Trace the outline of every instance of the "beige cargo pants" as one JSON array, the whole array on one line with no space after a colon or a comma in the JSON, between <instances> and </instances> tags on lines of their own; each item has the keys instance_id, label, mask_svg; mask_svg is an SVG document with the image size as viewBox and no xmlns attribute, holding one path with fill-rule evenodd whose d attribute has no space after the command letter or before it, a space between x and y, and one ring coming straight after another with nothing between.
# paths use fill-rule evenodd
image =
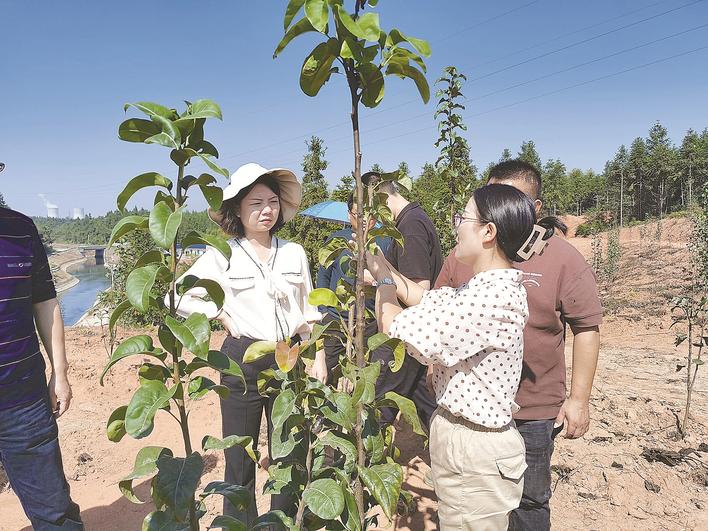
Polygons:
<instances>
[{"instance_id":1,"label":"beige cargo pants","mask_svg":"<svg viewBox=\"0 0 708 531\"><path fill-rule=\"evenodd\" d=\"M442 407L438 407L431 422L430 439L430 449L432 476L438 501L438 515L441 530L506 531L508 526L508 513L519 506L523 489L523 475L526 468L524 441L512 423L507 429L495 431L454 416Z\"/></svg>"}]
</instances>

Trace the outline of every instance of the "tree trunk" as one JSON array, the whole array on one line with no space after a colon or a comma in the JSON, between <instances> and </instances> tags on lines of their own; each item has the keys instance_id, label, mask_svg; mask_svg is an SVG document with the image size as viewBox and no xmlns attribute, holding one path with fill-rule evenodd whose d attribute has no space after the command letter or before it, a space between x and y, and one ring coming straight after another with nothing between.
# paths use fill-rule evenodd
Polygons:
<instances>
[{"instance_id":1,"label":"tree trunk","mask_svg":"<svg viewBox=\"0 0 708 531\"><path fill-rule=\"evenodd\" d=\"M620 227L623 227L623 207L624 193L623 195L624 187L624 170L621 171L620 192Z\"/></svg>"},{"instance_id":2,"label":"tree trunk","mask_svg":"<svg viewBox=\"0 0 708 531\"><path fill-rule=\"evenodd\" d=\"M361 152L359 126L358 111L359 98L357 94L358 83L356 73L350 68L347 73L351 96L351 114L354 148L354 174L356 190L355 197L357 208L356 217L357 221L356 236L357 248L355 294L355 331L354 346L357 366L361 368L365 365L364 338L365 326L365 297L363 284L365 259L364 222L364 192L361 177ZM363 405L359 403L356 409L357 414L356 421L357 464L362 467L366 465L362 434L363 428ZM363 488L361 481L358 477L354 488L357 505L363 527L365 515Z\"/></svg>"}]
</instances>

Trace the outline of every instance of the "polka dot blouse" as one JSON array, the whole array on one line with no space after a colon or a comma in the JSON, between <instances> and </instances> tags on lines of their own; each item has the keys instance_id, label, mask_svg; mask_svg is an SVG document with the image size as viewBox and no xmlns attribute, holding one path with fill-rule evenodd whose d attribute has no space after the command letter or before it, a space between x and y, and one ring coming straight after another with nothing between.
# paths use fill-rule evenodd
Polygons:
<instances>
[{"instance_id":1,"label":"polka dot blouse","mask_svg":"<svg viewBox=\"0 0 708 531\"><path fill-rule=\"evenodd\" d=\"M496 269L480 273L472 278L469 283L457 289L446 287L426 292L418 305L407 308L397 315L392 323L389 334L406 342L408 353L422 363L434 366L433 381L438 405L444 407L453 414L490 428L499 428L508 424L519 407L514 401L522 370L523 332L528 316L527 295L521 283L523 272L513 269Z\"/></svg>"}]
</instances>

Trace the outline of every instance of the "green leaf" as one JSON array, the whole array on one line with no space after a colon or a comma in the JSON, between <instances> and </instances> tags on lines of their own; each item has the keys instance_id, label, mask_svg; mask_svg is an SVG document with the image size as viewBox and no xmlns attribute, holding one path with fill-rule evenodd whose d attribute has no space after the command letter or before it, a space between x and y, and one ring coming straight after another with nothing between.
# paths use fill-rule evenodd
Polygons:
<instances>
[{"instance_id":1,"label":"green leaf","mask_svg":"<svg viewBox=\"0 0 708 531\"><path fill-rule=\"evenodd\" d=\"M213 494L217 494L223 496L228 499L231 504L235 507L237 511L244 511L248 509L251 501L251 496L250 491L248 488L236 485L232 485L222 481L213 481L208 484L200 496L202 500Z\"/></svg>"},{"instance_id":2,"label":"green leaf","mask_svg":"<svg viewBox=\"0 0 708 531\"><path fill-rule=\"evenodd\" d=\"M272 406L271 421L274 429L278 428L284 424L288 418L295 410L296 405L295 402L296 396L292 389L287 389L277 395Z\"/></svg>"},{"instance_id":3,"label":"green leaf","mask_svg":"<svg viewBox=\"0 0 708 531\"><path fill-rule=\"evenodd\" d=\"M174 386L170 391L161 381L147 381L142 383L133 396L128 406L125 424L126 432L132 437L137 439L145 437L151 433L153 429L154 416L158 410L164 408L177 390L178 386Z\"/></svg>"},{"instance_id":4,"label":"green leaf","mask_svg":"<svg viewBox=\"0 0 708 531\"><path fill-rule=\"evenodd\" d=\"M197 153L197 156L213 171L219 174L228 178L229 176L229 170L225 168L219 166L212 160L213 156L209 154L205 153Z\"/></svg>"},{"instance_id":5,"label":"green leaf","mask_svg":"<svg viewBox=\"0 0 708 531\"><path fill-rule=\"evenodd\" d=\"M284 19L284 31L287 31L292 21L304 4L306 0L289 0Z\"/></svg>"},{"instance_id":6,"label":"green leaf","mask_svg":"<svg viewBox=\"0 0 708 531\"><path fill-rule=\"evenodd\" d=\"M209 321L204 314L197 312L190 315L185 321L181 323L169 315L165 317L165 323L180 343L189 351L202 358L206 357L209 349L210 331Z\"/></svg>"},{"instance_id":7,"label":"green leaf","mask_svg":"<svg viewBox=\"0 0 708 531\"><path fill-rule=\"evenodd\" d=\"M392 63L387 66L386 75L396 75L401 78L408 77L414 81L422 98L425 103L429 102L430 95L430 91L428 83L423 73L414 67L397 63Z\"/></svg>"},{"instance_id":8,"label":"green leaf","mask_svg":"<svg viewBox=\"0 0 708 531\"><path fill-rule=\"evenodd\" d=\"M264 494L280 494L283 488L286 488L291 485L295 485L292 478L293 465L286 465L282 462L278 462L276 463L271 463L267 470L269 477L264 486Z\"/></svg>"},{"instance_id":9,"label":"green leaf","mask_svg":"<svg viewBox=\"0 0 708 531\"><path fill-rule=\"evenodd\" d=\"M280 427L274 428L271 437L271 459L275 460L289 456L295 449L298 443L293 430L289 428L287 423L283 423Z\"/></svg>"},{"instance_id":10,"label":"green leaf","mask_svg":"<svg viewBox=\"0 0 708 531\"><path fill-rule=\"evenodd\" d=\"M362 432L364 447L370 457L371 463L380 463L385 457L385 448L384 439L378 422L373 415L366 411L364 420L364 424Z\"/></svg>"},{"instance_id":11,"label":"green leaf","mask_svg":"<svg viewBox=\"0 0 708 531\"><path fill-rule=\"evenodd\" d=\"M244 394L245 392L245 381L242 370L238 364L220 351L210 350L206 357L200 358L203 360L212 368L224 374L236 377L240 379L244 387Z\"/></svg>"},{"instance_id":12,"label":"green leaf","mask_svg":"<svg viewBox=\"0 0 708 531\"><path fill-rule=\"evenodd\" d=\"M126 433L125 428L125 414L127 410L127 406L121 406L113 411L108 420L106 430L108 439L113 442L119 442Z\"/></svg>"},{"instance_id":13,"label":"green leaf","mask_svg":"<svg viewBox=\"0 0 708 531\"><path fill-rule=\"evenodd\" d=\"M337 57L340 47L339 42L335 39L329 39L329 41L318 44L308 56L305 60L302 67L300 79L300 87L305 94L312 97L316 96L321 88L330 78L332 65Z\"/></svg>"},{"instance_id":14,"label":"green leaf","mask_svg":"<svg viewBox=\"0 0 708 531\"><path fill-rule=\"evenodd\" d=\"M308 19L305 16L288 30L277 46L273 54L274 60L290 42L296 37L306 32L317 31Z\"/></svg>"},{"instance_id":15,"label":"green leaf","mask_svg":"<svg viewBox=\"0 0 708 531\"><path fill-rule=\"evenodd\" d=\"M171 456L173 455L172 451L168 448L156 446L148 446L139 450L136 456L133 471L123 479L126 480L133 480L152 475L157 472L157 461L160 456Z\"/></svg>"},{"instance_id":16,"label":"green leaf","mask_svg":"<svg viewBox=\"0 0 708 531\"><path fill-rule=\"evenodd\" d=\"M215 518L207 529L224 529L228 531L248 531L248 526L239 520L233 517L226 515L220 515ZM234 489L243 489L243 487L239 487L233 486Z\"/></svg>"},{"instance_id":17,"label":"green leaf","mask_svg":"<svg viewBox=\"0 0 708 531\"><path fill-rule=\"evenodd\" d=\"M271 510L257 518L251 527L249 531L258 531L262 530L273 531L299 531L298 528L290 517L286 516L285 513L279 510Z\"/></svg>"},{"instance_id":18,"label":"green leaf","mask_svg":"<svg viewBox=\"0 0 708 531\"><path fill-rule=\"evenodd\" d=\"M341 452L344 457L344 470L346 474L350 475L353 471L355 467L357 459L357 451L354 442L348 439L342 434L338 434L332 431L328 431L325 435L319 438L315 444L315 448L322 446L328 446Z\"/></svg>"},{"instance_id":19,"label":"green leaf","mask_svg":"<svg viewBox=\"0 0 708 531\"><path fill-rule=\"evenodd\" d=\"M338 425L343 427L347 430L351 430L356 417L356 413L354 409L352 399L348 394L336 392L332 394L327 403L321 408L321 413L328 419Z\"/></svg>"},{"instance_id":20,"label":"green leaf","mask_svg":"<svg viewBox=\"0 0 708 531\"><path fill-rule=\"evenodd\" d=\"M161 250L154 249L144 253L136 262L134 265L134 268L141 267L151 264L165 264L165 256Z\"/></svg>"},{"instance_id":21,"label":"green leaf","mask_svg":"<svg viewBox=\"0 0 708 531\"><path fill-rule=\"evenodd\" d=\"M191 400L199 400L205 396L210 391L214 391L222 400L229 398L229 389L225 386L217 384L210 379L204 376L198 376L190 380L188 388L188 394Z\"/></svg>"},{"instance_id":22,"label":"green leaf","mask_svg":"<svg viewBox=\"0 0 708 531\"><path fill-rule=\"evenodd\" d=\"M378 42L381 32L379 21L379 14L369 12L359 17L356 22L363 34L364 39L370 42Z\"/></svg>"},{"instance_id":23,"label":"green leaf","mask_svg":"<svg viewBox=\"0 0 708 531\"><path fill-rule=\"evenodd\" d=\"M151 102L137 102L135 103L128 103L124 105L124 111L127 111L128 108L132 107L142 112L151 118L155 116L160 116L167 119L175 119L178 117L176 112L174 109L170 109L162 105Z\"/></svg>"},{"instance_id":24,"label":"green leaf","mask_svg":"<svg viewBox=\"0 0 708 531\"><path fill-rule=\"evenodd\" d=\"M352 395L352 400L355 405L359 403L369 404L373 402L376 397L376 382L380 373L381 365L378 363L373 363L362 368L358 368L350 365L345 371L345 375L354 382L354 389Z\"/></svg>"},{"instance_id":25,"label":"green leaf","mask_svg":"<svg viewBox=\"0 0 708 531\"><path fill-rule=\"evenodd\" d=\"M308 301L311 305L316 306L322 305L327 306L337 307L339 304L336 294L331 290L327 288L316 288L311 291L308 297Z\"/></svg>"},{"instance_id":26,"label":"green leaf","mask_svg":"<svg viewBox=\"0 0 708 531\"><path fill-rule=\"evenodd\" d=\"M415 405L413 401L394 392L388 391L378 403L379 407L394 407L399 409L404 419L412 428L415 433L424 437L426 436Z\"/></svg>"},{"instance_id":27,"label":"green leaf","mask_svg":"<svg viewBox=\"0 0 708 531\"><path fill-rule=\"evenodd\" d=\"M185 116L185 118L216 118L222 121L222 113L218 104L211 100L207 99L201 99L192 103L189 107L188 112Z\"/></svg>"},{"instance_id":28,"label":"green leaf","mask_svg":"<svg viewBox=\"0 0 708 531\"><path fill-rule=\"evenodd\" d=\"M130 232L137 229L145 229L148 225L148 218L136 215L131 215L123 218L114 226L107 248L109 248L119 239Z\"/></svg>"},{"instance_id":29,"label":"green leaf","mask_svg":"<svg viewBox=\"0 0 708 531\"><path fill-rule=\"evenodd\" d=\"M346 508L345 513L346 517L342 519L344 523L345 528L348 531L361 531L361 519L356 500L352 492L347 488L342 488L345 500Z\"/></svg>"},{"instance_id":30,"label":"green leaf","mask_svg":"<svg viewBox=\"0 0 708 531\"><path fill-rule=\"evenodd\" d=\"M140 189L152 186L158 186L163 187L169 190L172 188L172 182L168 179L160 174L155 172L148 172L137 176L130 180L123 190L119 195L117 199L117 206L118 210L124 210L129 199Z\"/></svg>"},{"instance_id":31,"label":"green leaf","mask_svg":"<svg viewBox=\"0 0 708 531\"><path fill-rule=\"evenodd\" d=\"M200 244L209 245L219 252L225 258L227 262L230 261L231 255L231 248L226 240L220 236L212 235L195 231L191 231L185 235L181 242L182 248L186 249L192 246Z\"/></svg>"},{"instance_id":32,"label":"green leaf","mask_svg":"<svg viewBox=\"0 0 708 531\"><path fill-rule=\"evenodd\" d=\"M251 344L246 350L243 357L243 363L251 363L256 361L264 356L271 354L274 354L277 343L274 341L258 341Z\"/></svg>"},{"instance_id":33,"label":"green leaf","mask_svg":"<svg viewBox=\"0 0 708 531\"><path fill-rule=\"evenodd\" d=\"M428 58L431 54L431 49L429 43L424 40L411 37L405 35L395 28L389 34L390 43L394 45L404 41L409 43L421 54Z\"/></svg>"},{"instance_id":34,"label":"green leaf","mask_svg":"<svg viewBox=\"0 0 708 531\"><path fill-rule=\"evenodd\" d=\"M371 63L363 63L359 65L359 76L362 88L362 102L366 107L373 108L377 106L384 97L384 78L378 66Z\"/></svg>"},{"instance_id":35,"label":"green leaf","mask_svg":"<svg viewBox=\"0 0 708 531\"><path fill-rule=\"evenodd\" d=\"M124 341L115 349L100 378L100 384L103 385L103 381L105 376L111 367L123 359L135 355L149 355L160 359L164 359L164 355L162 351L158 351L154 348L152 338L147 335L138 335L130 338Z\"/></svg>"},{"instance_id":36,"label":"green leaf","mask_svg":"<svg viewBox=\"0 0 708 531\"><path fill-rule=\"evenodd\" d=\"M153 208L149 217L149 226L150 232L156 244L165 249L169 249L173 244L182 221L182 206L173 212L166 202L160 200Z\"/></svg>"},{"instance_id":37,"label":"green leaf","mask_svg":"<svg viewBox=\"0 0 708 531\"><path fill-rule=\"evenodd\" d=\"M153 511L147 515L143 521L142 527L142 531L187 531L188 529L174 521L173 518L164 511Z\"/></svg>"},{"instance_id":38,"label":"green leaf","mask_svg":"<svg viewBox=\"0 0 708 531\"><path fill-rule=\"evenodd\" d=\"M257 464L259 457L259 452L254 446L252 437L246 436L230 435L221 440L212 436L205 436L202 441L202 447L204 451L211 450L224 450L236 446L242 447L253 461Z\"/></svg>"},{"instance_id":39,"label":"green leaf","mask_svg":"<svg viewBox=\"0 0 708 531\"><path fill-rule=\"evenodd\" d=\"M357 466L359 475L366 487L383 509L385 514L390 520L393 516L398 500L403 479L402 469L397 463L387 463L386 464L374 465L367 467Z\"/></svg>"},{"instance_id":40,"label":"green leaf","mask_svg":"<svg viewBox=\"0 0 708 531\"><path fill-rule=\"evenodd\" d=\"M305 0L304 12L307 18L315 29L321 33L327 32L326 31L329 13L328 12L328 5L327 0Z\"/></svg>"},{"instance_id":41,"label":"green leaf","mask_svg":"<svg viewBox=\"0 0 708 531\"><path fill-rule=\"evenodd\" d=\"M119 482L119 487L124 496L133 503L137 504L141 504L145 503L138 498L133 490L133 480L148 476L154 475L157 471L156 461L161 455L173 456L172 451L168 448L153 446L150 446L140 449L135 459L133 471Z\"/></svg>"},{"instance_id":42,"label":"green leaf","mask_svg":"<svg viewBox=\"0 0 708 531\"><path fill-rule=\"evenodd\" d=\"M144 313L148 310L150 303L150 295L157 276L166 270L166 267L158 264L151 264L131 271L126 280L126 295L130 303L137 309Z\"/></svg>"},{"instance_id":43,"label":"green leaf","mask_svg":"<svg viewBox=\"0 0 708 531\"><path fill-rule=\"evenodd\" d=\"M155 485L156 492L174 512L178 519L184 520L187 515L202 474L204 466L203 459L199 453L194 452L186 458L177 458L163 455L157 459L157 467L159 471Z\"/></svg>"},{"instance_id":44,"label":"green leaf","mask_svg":"<svg viewBox=\"0 0 708 531\"><path fill-rule=\"evenodd\" d=\"M161 132L160 129L155 123L150 120L132 118L126 120L119 125L118 135L120 139L125 141L142 143L149 138Z\"/></svg>"},{"instance_id":45,"label":"green leaf","mask_svg":"<svg viewBox=\"0 0 708 531\"><path fill-rule=\"evenodd\" d=\"M353 19L342 5L337 5L335 9L336 9L336 14L339 20L342 24L351 34L360 39L366 39L366 33L362 27L360 27L359 23Z\"/></svg>"},{"instance_id":46,"label":"green leaf","mask_svg":"<svg viewBox=\"0 0 708 531\"><path fill-rule=\"evenodd\" d=\"M303 500L308 508L317 516L325 520L333 520L343 513L345 506L344 496L340 487L334 479L325 478L323 479L318 479L309 484L303 493Z\"/></svg>"},{"instance_id":47,"label":"green leaf","mask_svg":"<svg viewBox=\"0 0 708 531\"><path fill-rule=\"evenodd\" d=\"M223 289L219 283L211 279L202 279L190 274L182 278L180 282L177 285L177 293L180 297L189 291L195 289L199 289L204 290L218 308L223 306L225 296Z\"/></svg>"},{"instance_id":48,"label":"green leaf","mask_svg":"<svg viewBox=\"0 0 708 531\"><path fill-rule=\"evenodd\" d=\"M112 335L120 317L128 308L132 307L130 301L123 301L113 310L109 319L109 331Z\"/></svg>"},{"instance_id":49,"label":"green leaf","mask_svg":"<svg viewBox=\"0 0 708 531\"><path fill-rule=\"evenodd\" d=\"M138 370L138 375L140 382L150 380L157 380L166 383L172 376L172 374L165 366L148 363L147 362L142 364Z\"/></svg>"},{"instance_id":50,"label":"green leaf","mask_svg":"<svg viewBox=\"0 0 708 531\"><path fill-rule=\"evenodd\" d=\"M220 209L223 201L223 189L217 186L208 186L200 185L199 187L202 193L210 208L215 211Z\"/></svg>"}]
</instances>

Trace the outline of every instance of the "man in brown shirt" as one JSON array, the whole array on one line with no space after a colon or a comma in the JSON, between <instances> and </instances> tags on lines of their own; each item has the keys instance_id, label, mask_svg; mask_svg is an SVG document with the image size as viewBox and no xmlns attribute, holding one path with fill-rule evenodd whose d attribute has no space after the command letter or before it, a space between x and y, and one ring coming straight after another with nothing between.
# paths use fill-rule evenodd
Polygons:
<instances>
[{"instance_id":1,"label":"man in brown shirt","mask_svg":"<svg viewBox=\"0 0 708 531\"><path fill-rule=\"evenodd\" d=\"M527 468L524 478L524 491L520 507L511 514L509 530L550 530L550 515L551 479L550 464L555 435L566 425L566 438L580 438L589 427L589 401L599 350L599 330L602 314L594 272L577 250L561 236L555 234L548 241L542 254L515 266L525 273L524 284L528 292L529 319L524 332L524 364L516 401L521 408L514 416L518 428L525 441ZM541 178L537 169L524 161L512 160L500 163L491 169L488 183L509 184L519 189L535 200L537 214L541 209ZM443 286L460 287L472 277L473 272L454 258L454 250L445 261L435 284L435 288ZM567 398L564 348L566 323L574 333L571 391Z\"/></svg>"}]
</instances>

